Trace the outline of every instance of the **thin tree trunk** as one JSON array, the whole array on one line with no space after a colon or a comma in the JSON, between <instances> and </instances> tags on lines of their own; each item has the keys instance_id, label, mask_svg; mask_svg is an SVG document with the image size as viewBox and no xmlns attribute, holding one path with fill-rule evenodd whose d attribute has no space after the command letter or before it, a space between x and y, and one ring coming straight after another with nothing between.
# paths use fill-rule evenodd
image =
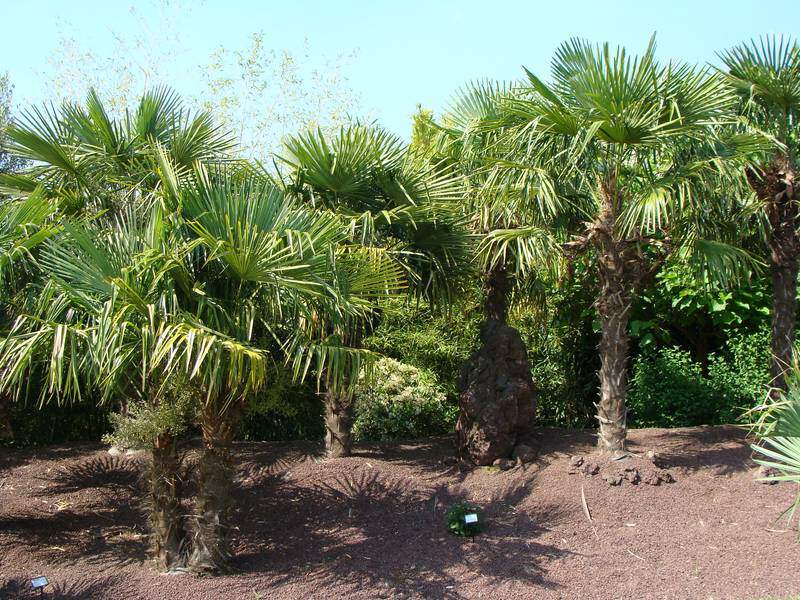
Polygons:
<instances>
[{"instance_id":1,"label":"thin tree trunk","mask_svg":"<svg viewBox=\"0 0 800 600\"><path fill-rule=\"evenodd\" d=\"M205 407L201 414L204 447L198 466L198 488L193 545L189 561L189 569L197 573L219 573L227 570L231 554L231 528L232 492L234 485L234 472L231 453L231 443L239 418L239 410L237 406L230 405L222 414L215 407Z\"/></svg>"},{"instance_id":2,"label":"thin tree trunk","mask_svg":"<svg viewBox=\"0 0 800 600\"><path fill-rule=\"evenodd\" d=\"M352 426L354 418L354 405L353 398L338 394L331 390L325 392L325 424L326 428L325 445L327 457L336 458L351 456L352 451Z\"/></svg>"},{"instance_id":3,"label":"thin tree trunk","mask_svg":"<svg viewBox=\"0 0 800 600\"><path fill-rule=\"evenodd\" d=\"M150 476L150 522L152 533L152 550L159 568L168 571L185 565L185 557L183 551L184 529L180 494L179 463L174 440L170 434L164 434L157 438L153 449Z\"/></svg>"},{"instance_id":4,"label":"thin tree trunk","mask_svg":"<svg viewBox=\"0 0 800 600\"><path fill-rule=\"evenodd\" d=\"M629 346L628 324L630 312L630 303L629 294L619 282L605 282L602 287L597 309L601 324L601 341L599 346L601 365L599 376L600 382L600 400L597 407L599 426L598 444L601 451L619 452L624 450L627 431L626 423L627 413L626 401L627 389L627 369Z\"/></svg>"}]
</instances>

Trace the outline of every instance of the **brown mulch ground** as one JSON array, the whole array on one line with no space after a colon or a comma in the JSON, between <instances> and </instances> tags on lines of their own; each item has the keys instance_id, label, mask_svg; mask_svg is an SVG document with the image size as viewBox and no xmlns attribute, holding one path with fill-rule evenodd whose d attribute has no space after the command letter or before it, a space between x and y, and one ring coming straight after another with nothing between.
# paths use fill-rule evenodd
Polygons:
<instances>
[{"instance_id":1,"label":"brown mulch ground","mask_svg":"<svg viewBox=\"0 0 800 600\"><path fill-rule=\"evenodd\" d=\"M640 454L656 449L658 467L674 476L675 483L610 485L603 476L582 473L569 458L593 450L591 432L541 429L530 443L539 447L538 462L506 471L485 468L462 474L447 463L451 442L443 439L363 446L351 459L320 460L317 445L302 443L243 443L238 446L240 481L238 496L236 574L215 578L157 575L147 562L144 519L138 507L140 461L112 458L101 447L54 447L32 451L0 451L0 598L15 597L24 580L43 573L53 582L46 597L152 599L371 598L728 598L747 599L800 593L800 549L796 532L777 519L799 491L791 484L764 485L754 482L755 468L741 431L733 427L632 431L630 448ZM460 499L483 505L490 526L474 543L449 535L443 526L446 508ZM591 520L586 517L581 488Z\"/></svg>"}]
</instances>

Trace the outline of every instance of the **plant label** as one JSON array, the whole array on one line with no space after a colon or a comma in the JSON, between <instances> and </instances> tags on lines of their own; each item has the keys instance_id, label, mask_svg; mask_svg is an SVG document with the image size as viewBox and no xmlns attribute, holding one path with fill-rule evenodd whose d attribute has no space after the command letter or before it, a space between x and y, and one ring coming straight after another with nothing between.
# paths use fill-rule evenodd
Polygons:
<instances>
[{"instance_id":1,"label":"plant label","mask_svg":"<svg viewBox=\"0 0 800 600\"><path fill-rule=\"evenodd\" d=\"M470 524L477 523L478 521L478 515L474 513L470 513L472 514L466 514L464 517L464 521L466 524Z\"/></svg>"},{"instance_id":2,"label":"plant label","mask_svg":"<svg viewBox=\"0 0 800 600\"><path fill-rule=\"evenodd\" d=\"M43 588L48 585L49 582L45 576L40 576L31 580L31 587L34 589L39 589Z\"/></svg>"}]
</instances>

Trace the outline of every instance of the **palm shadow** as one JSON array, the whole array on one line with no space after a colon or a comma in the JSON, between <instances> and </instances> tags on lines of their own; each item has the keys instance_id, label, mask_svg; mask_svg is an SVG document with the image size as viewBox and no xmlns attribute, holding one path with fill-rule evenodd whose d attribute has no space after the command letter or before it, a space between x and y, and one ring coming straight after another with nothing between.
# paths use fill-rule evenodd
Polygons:
<instances>
[{"instance_id":1,"label":"palm shadow","mask_svg":"<svg viewBox=\"0 0 800 600\"><path fill-rule=\"evenodd\" d=\"M453 503L468 499L471 492L467 474L454 474L449 484L433 484L431 469L442 469L436 457L444 450L434 442L429 455L421 460L421 467L412 475L388 474L360 460L337 464L337 474L301 479L278 473L263 473L258 477L248 470L247 485L238 490L237 506L248 507L237 515L238 541L235 566L245 573L270 575L270 589L300 577L321 587L354 585L369 586L377 597L394 597L400 594L428 597L461 598L464 583L479 578L494 582L517 581L548 588L556 587L547 577L546 564L568 552L536 540L540 533L567 514L555 506L517 509L530 498L533 488L531 477L502 486L482 505L491 527L473 543L450 535L445 529L445 512ZM367 456L386 461L414 462L402 447L384 454L372 449Z\"/></svg>"},{"instance_id":2,"label":"palm shadow","mask_svg":"<svg viewBox=\"0 0 800 600\"><path fill-rule=\"evenodd\" d=\"M142 497L141 462L102 454L56 469L53 474L37 476L37 480L43 482L43 488L33 494L33 498L44 498L41 510L32 510L28 507L0 516L0 544L10 549L18 545L35 545L44 559L56 565L75 565L81 562L87 562L107 567L144 562L146 558L147 540L145 518L138 505ZM70 495L83 490L91 490L90 498L74 501Z\"/></svg>"},{"instance_id":3,"label":"palm shadow","mask_svg":"<svg viewBox=\"0 0 800 600\"><path fill-rule=\"evenodd\" d=\"M668 430L646 438L647 444L636 443L636 431L631 438L630 449L634 451L643 451L652 447L657 454L657 465L663 468L678 470L691 473L706 469L716 476L728 476L754 469L755 464L751 459L752 452L746 438L746 432L741 428L734 425L726 426L702 427Z\"/></svg>"}]
</instances>

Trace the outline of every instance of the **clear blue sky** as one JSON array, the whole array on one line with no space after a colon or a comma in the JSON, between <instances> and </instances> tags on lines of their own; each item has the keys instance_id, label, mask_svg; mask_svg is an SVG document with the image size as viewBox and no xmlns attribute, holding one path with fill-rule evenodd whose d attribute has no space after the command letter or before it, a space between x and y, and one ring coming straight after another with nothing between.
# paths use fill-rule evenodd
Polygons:
<instances>
[{"instance_id":1,"label":"clear blue sky","mask_svg":"<svg viewBox=\"0 0 800 600\"><path fill-rule=\"evenodd\" d=\"M632 50L641 50L652 32L657 32L659 55L697 62L713 61L715 51L760 34L800 32L800 0L659 0L553 0L547 1L403 0L208 0L194 5L180 31L185 79L172 83L183 94L199 93L192 75L216 46L241 47L252 32L264 30L268 44L278 49L295 48L307 37L315 55L322 58L356 50L357 55L345 71L365 110L397 133L407 134L410 115L418 103L436 110L443 108L454 90L467 80L488 77L510 80L519 76L521 64L546 76L552 51L569 36L622 43ZM1 11L4 26L0 35L0 72L9 71L19 102L39 102L49 98L42 74L49 58L55 54L59 22L93 44L99 53L110 46L109 29L123 30L134 23L127 12L131 1L41 0L35 2L5 0Z\"/></svg>"}]
</instances>

